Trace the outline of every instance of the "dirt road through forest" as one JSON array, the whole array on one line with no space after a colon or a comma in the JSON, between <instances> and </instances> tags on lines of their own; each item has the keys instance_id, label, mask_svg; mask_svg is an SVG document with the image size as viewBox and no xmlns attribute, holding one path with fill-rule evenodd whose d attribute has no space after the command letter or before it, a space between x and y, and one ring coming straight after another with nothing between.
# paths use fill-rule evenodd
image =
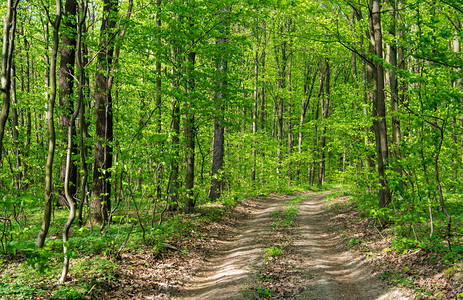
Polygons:
<instances>
[{"instance_id":1,"label":"dirt road through forest","mask_svg":"<svg viewBox=\"0 0 463 300\"><path fill-rule=\"evenodd\" d=\"M297 219L298 226L293 231L292 235L291 252L284 258L288 268L294 269L289 278L284 278L283 284L290 287L292 294L284 299L357 299L361 300L382 299L408 299L399 290L388 287L376 276L371 273L367 265L360 256L348 250L345 241L339 233L331 229L330 220L324 209L325 198L326 194L306 193L304 201L298 207L299 211ZM207 259L203 269L187 285L183 287L176 299L249 299L250 295L247 291L255 289L257 277L255 270L263 263L262 254L265 247L265 242L262 238L272 232L270 217L270 212L274 211L279 208L289 196L270 198L260 203L259 207L253 210L252 216L239 227L238 234L228 240L222 241L223 245L216 253Z\"/></svg>"}]
</instances>

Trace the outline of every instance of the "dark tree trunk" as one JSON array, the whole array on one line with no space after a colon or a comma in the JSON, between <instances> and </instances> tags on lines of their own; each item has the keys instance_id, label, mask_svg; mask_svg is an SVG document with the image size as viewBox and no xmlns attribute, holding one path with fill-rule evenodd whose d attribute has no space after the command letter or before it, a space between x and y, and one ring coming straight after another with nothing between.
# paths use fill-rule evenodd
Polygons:
<instances>
[{"instance_id":1,"label":"dark tree trunk","mask_svg":"<svg viewBox=\"0 0 463 300\"><path fill-rule=\"evenodd\" d=\"M9 114L10 102L11 74L12 61L13 57L14 43L16 23L16 10L19 0L14 1L12 0L7 0L6 15L4 19L3 41L2 48L1 77L1 85L0 90L2 94L3 106L0 115L0 166L2 162L3 144L3 140L5 129L5 125Z\"/></svg>"},{"instance_id":2,"label":"dark tree trunk","mask_svg":"<svg viewBox=\"0 0 463 300\"><path fill-rule=\"evenodd\" d=\"M60 118L60 124L64 133L62 139L65 146L68 138L67 132L69 126L73 138L71 148L72 157L77 154L77 146L74 137L76 133L75 126L71 120L71 116L74 109L74 102L72 98L74 83L75 50L76 46L76 34L77 26L75 21L77 6L77 0L66 0L63 15L63 27L61 39L62 48L61 49L61 59L59 73L59 104L63 109ZM71 197L75 197L77 189L77 168L73 159L71 161L69 172L69 193ZM58 189L58 197L57 206L68 206L68 203L63 186ZM66 173L66 160L62 159L60 177L60 182L64 184Z\"/></svg>"},{"instance_id":3,"label":"dark tree trunk","mask_svg":"<svg viewBox=\"0 0 463 300\"><path fill-rule=\"evenodd\" d=\"M319 149L320 153L319 170L318 176L317 185L322 185L325 180L325 164L326 148L325 150L326 144L326 126L322 126L322 134L320 138L320 144ZM325 94L323 95L322 110L322 119L325 120L328 118L330 101L330 68L329 61L330 60L326 59L325 64L326 68L325 73Z\"/></svg>"},{"instance_id":4,"label":"dark tree trunk","mask_svg":"<svg viewBox=\"0 0 463 300\"><path fill-rule=\"evenodd\" d=\"M187 67L188 71L188 87L185 89L187 96L189 102L185 104L186 108L185 123L185 137L186 141L185 166L186 171L185 178L186 200L185 212L189 213L194 209L195 203L194 189L195 167L195 147L196 129L194 109L194 99L193 94L195 86L194 73L193 75L196 52L190 52L188 56L188 62Z\"/></svg>"},{"instance_id":5,"label":"dark tree trunk","mask_svg":"<svg viewBox=\"0 0 463 300\"><path fill-rule=\"evenodd\" d=\"M109 85L110 70L112 65L114 50L114 39L118 6L117 0L104 0L103 14L100 37L100 50L97 57L98 60L97 71L95 75L95 110L96 114L95 123L96 130L95 134L96 138L94 153L93 182L93 187L91 195L92 199L90 205L91 216L93 224L104 225L107 218L110 207L111 186L109 180L111 176L110 169L112 165L113 118L112 107L112 97Z\"/></svg>"},{"instance_id":6,"label":"dark tree trunk","mask_svg":"<svg viewBox=\"0 0 463 300\"><path fill-rule=\"evenodd\" d=\"M217 78L216 79L215 105L216 109L216 114L214 122L214 135L211 180L211 185L209 193L209 197L211 201L215 201L220 197L223 186L223 180L221 172L223 167L224 157L224 101L226 97L228 61L226 55L226 45L228 42L228 37L221 37L217 39L218 50L218 55L216 69ZM222 11L222 19L226 21L228 10L225 7ZM228 30L226 22L221 30L222 34L226 34Z\"/></svg>"},{"instance_id":7,"label":"dark tree trunk","mask_svg":"<svg viewBox=\"0 0 463 300\"><path fill-rule=\"evenodd\" d=\"M388 149L385 102L384 85L384 74L383 65L381 61L383 56L382 34L381 23L381 4L379 0L372 0L372 8L370 17L371 21L371 26L372 32L371 41L374 46L374 52L377 58L374 61L374 96L373 109L375 113L374 125L376 140L377 164L380 188L378 192L380 208L386 207L390 202L391 198L386 177L386 171L389 153Z\"/></svg>"}]
</instances>

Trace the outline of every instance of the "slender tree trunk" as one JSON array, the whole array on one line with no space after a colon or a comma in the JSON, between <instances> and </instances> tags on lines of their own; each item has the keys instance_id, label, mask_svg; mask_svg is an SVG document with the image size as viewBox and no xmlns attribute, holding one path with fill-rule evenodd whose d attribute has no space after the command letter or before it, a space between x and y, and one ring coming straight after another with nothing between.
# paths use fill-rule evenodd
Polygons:
<instances>
[{"instance_id":1,"label":"slender tree trunk","mask_svg":"<svg viewBox=\"0 0 463 300\"><path fill-rule=\"evenodd\" d=\"M315 81L317 77L316 72L311 72L310 64L307 60L306 64L307 64L306 70L304 76L303 97L302 102L301 113L299 123L298 146L298 153L301 157L302 153L303 131L303 127L306 117L307 113L309 112L310 106L310 101ZM297 171L298 178L301 171L301 163L299 163ZM312 82L310 82L310 77L312 74Z\"/></svg>"},{"instance_id":2,"label":"slender tree trunk","mask_svg":"<svg viewBox=\"0 0 463 300\"><path fill-rule=\"evenodd\" d=\"M327 126L323 125L321 130L322 134L320 138L320 144L319 148L320 154L319 171L318 176L317 185L322 185L325 180L325 160L326 152L325 154L326 148L325 150L326 144L326 127ZM325 93L322 98L323 99L322 106L322 120L326 120L328 117L330 101L330 68L329 61L327 58L325 61Z\"/></svg>"},{"instance_id":3,"label":"slender tree trunk","mask_svg":"<svg viewBox=\"0 0 463 300\"><path fill-rule=\"evenodd\" d=\"M21 188L21 172L19 171L21 164L21 156L19 138L19 118L17 106L19 105L16 92L16 68L13 63L11 70L11 88L10 93L11 101L15 106L12 108L11 113L12 124L13 140L14 147L15 165L16 170L14 175L15 189L19 192Z\"/></svg>"},{"instance_id":4,"label":"slender tree trunk","mask_svg":"<svg viewBox=\"0 0 463 300\"><path fill-rule=\"evenodd\" d=\"M391 65L391 67L388 72L388 79L391 92L391 103L392 125L392 142L395 153L397 156L399 153L398 145L400 141L400 126L398 114L398 99L399 95L397 75L396 74L396 70L398 66L397 57L398 53L397 48L396 29L397 9L396 4L396 0L391 0L392 11L391 12L392 16L392 20L389 32L393 39L387 46L388 50L388 60ZM395 172L400 172L397 168Z\"/></svg>"},{"instance_id":5,"label":"slender tree trunk","mask_svg":"<svg viewBox=\"0 0 463 300\"><path fill-rule=\"evenodd\" d=\"M63 229L63 249L64 259L62 273L58 283L62 284L66 281L69 268L70 256L68 253L68 248L69 232L76 215L76 202L74 199L74 195L71 194L72 163L73 147L75 148L74 134L75 128L75 122L83 106L83 82L84 78L83 73L84 69L82 64L81 49L82 44L81 40L82 36L82 26L85 20L87 2L86 2L83 9L84 15L79 17L79 22L76 34L77 39L75 44L77 47L78 55L79 81L78 97L76 107L70 116L69 123L67 127L68 130L67 135L68 138L67 143L66 164L65 173L64 190L66 199L69 209L69 215L66 223ZM82 193L81 197L84 198L85 186L85 180L83 183ZM85 159L81 152L81 160L85 166Z\"/></svg>"},{"instance_id":6,"label":"slender tree trunk","mask_svg":"<svg viewBox=\"0 0 463 300\"><path fill-rule=\"evenodd\" d=\"M291 186L293 179L293 164L292 159L294 143L293 129L294 125L294 117L293 119L294 111L294 105L292 99L292 43L292 39L289 44L289 55L288 72L287 76L288 90L288 131L287 135L288 139L288 173L287 171L288 179L288 185ZM291 22L288 26L291 27Z\"/></svg>"},{"instance_id":7,"label":"slender tree trunk","mask_svg":"<svg viewBox=\"0 0 463 300\"><path fill-rule=\"evenodd\" d=\"M257 47L255 54L254 61L254 101L252 113L252 132L253 136L252 153L252 161L251 178L252 182L256 180L257 156L257 152L256 148L257 144L256 140L257 128L258 112L259 94L259 42ZM257 36L257 43L260 40Z\"/></svg>"},{"instance_id":8,"label":"slender tree trunk","mask_svg":"<svg viewBox=\"0 0 463 300\"><path fill-rule=\"evenodd\" d=\"M196 129L194 108L195 110L194 101L195 101L194 96L195 83L194 74L195 61L196 53L192 51L188 54L187 71L187 87L185 87L185 93L189 103L185 103L186 108L185 119L185 138L186 142L185 163L186 163L185 168L186 173L185 176L186 204L184 211L188 213L194 209L195 203L194 187L195 171L195 149ZM191 13L190 15L190 26L193 26Z\"/></svg>"},{"instance_id":9,"label":"slender tree trunk","mask_svg":"<svg viewBox=\"0 0 463 300\"><path fill-rule=\"evenodd\" d=\"M287 42L288 41L284 40L279 47L275 47L275 56L278 72L277 87L278 87L276 100L275 102L277 121L277 132L276 137L278 141L277 156L277 162L276 173L281 174L282 153L283 141L283 136L284 106L285 102L284 101L285 97L284 96L286 87L287 73L287 64L288 60L287 51ZM282 35L285 30L286 24L281 24L280 26ZM281 58L280 55L280 50L281 52Z\"/></svg>"},{"instance_id":10,"label":"slender tree trunk","mask_svg":"<svg viewBox=\"0 0 463 300\"><path fill-rule=\"evenodd\" d=\"M213 150L211 180L211 185L209 195L210 200L214 202L220 197L223 186L223 180L221 172L223 167L224 155L224 106L227 95L227 79L228 61L226 51L227 51L226 46L228 43L228 37L221 37L217 39L217 43L219 50L216 67L216 75L217 73L216 84L215 99L216 114L214 122L214 135ZM228 21L223 26L221 30L222 35L226 36L228 33ZM228 9L224 8L222 11L222 18L225 22L227 17Z\"/></svg>"},{"instance_id":11,"label":"slender tree trunk","mask_svg":"<svg viewBox=\"0 0 463 300\"><path fill-rule=\"evenodd\" d=\"M380 188L378 192L380 208L386 207L390 202L391 198L386 177L386 171L389 153L388 148L385 101L384 86L384 73L382 60L383 56L383 47L381 21L381 5L380 0L371 0L372 7L370 19L371 17L372 33L371 40L374 47L376 58L374 61L374 104L375 118L374 123L376 140L377 164Z\"/></svg>"},{"instance_id":12,"label":"slender tree trunk","mask_svg":"<svg viewBox=\"0 0 463 300\"><path fill-rule=\"evenodd\" d=\"M5 126L9 113L10 105L11 71L13 55L16 24L16 16L17 10L16 10L19 0L7 0L6 11L6 15L4 19L3 39L1 71L1 85L0 89L2 94L3 106L0 115L0 165L2 164L3 140L5 130Z\"/></svg>"},{"instance_id":13,"label":"slender tree trunk","mask_svg":"<svg viewBox=\"0 0 463 300\"><path fill-rule=\"evenodd\" d=\"M84 206L87 202L87 185L89 172L86 160L87 156L87 147L85 143L85 138L87 135L87 125L85 119L84 89L86 78L84 63L83 35L87 13L88 5L88 0L85 0L83 5L80 8L80 15L77 30L77 40L76 44L77 48L77 55L76 59L79 76L78 84L78 102L80 106L79 113L79 126L80 158L82 174L81 176L80 191L80 200L78 210L78 223L79 227L83 227L83 210Z\"/></svg>"},{"instance_id":14,"label":"slender tree trunk","mask_svg":"<svg viewBox=\"0 0 463 300\"><path fill-rule=\"evenodd\" d=\"M45 169L45 190L44 213L42 225L36 242L36 245L41 249L44 245L45 239L48 233L51 220L51 213L53 193L53 165L55 150L55 135L54 112L54 108L57 94L56 79L56 70L57 58L59 43L59 31L61 20L61 0L56 0L56 13L55 20L52 21L47 9L47 16L53 28L53 46L50 61L49 81L50 85L50 93L48 99L46 119L47 121L49 137L48 138L48 148L47 159Z\"/></svg>"},{"instance_id":15,"label":"slender tree trunk","mask_svg":"<svg viewBox=\"0 0 463 300\"><path fill-rule=\"evenodd\" d=\"M266 131L267 127L266 125L267 121L267 111L266 113L267 105L267 101L265 84L265 74L266 58L267 34L266 25L266 21L262 22L263 40L263 47L261 57L261 70L260 68L261 79L262 85L260 89L260 100L261 98L260 107L260 128L262 132Z\"/></svg>"}]
</instances>

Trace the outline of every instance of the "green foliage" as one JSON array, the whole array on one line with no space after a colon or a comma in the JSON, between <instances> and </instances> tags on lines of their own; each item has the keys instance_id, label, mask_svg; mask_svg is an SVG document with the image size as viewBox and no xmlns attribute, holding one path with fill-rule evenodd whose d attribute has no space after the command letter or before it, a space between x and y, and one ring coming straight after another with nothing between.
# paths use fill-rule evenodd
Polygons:
<instances>
[{"instance_id":1,"label":"green foliage","mask_svg":"<svg viewBox=\"0 0 463 300\"><path fill-rule=\"evenodd\" d=\"M279 257L283 255L283 249L275 246L271 246L271 247L265 249L264 252L266 253L265 258L266 259L270 259L268 258L273 257L275 258Z\"/></svg>"}]
</instances>

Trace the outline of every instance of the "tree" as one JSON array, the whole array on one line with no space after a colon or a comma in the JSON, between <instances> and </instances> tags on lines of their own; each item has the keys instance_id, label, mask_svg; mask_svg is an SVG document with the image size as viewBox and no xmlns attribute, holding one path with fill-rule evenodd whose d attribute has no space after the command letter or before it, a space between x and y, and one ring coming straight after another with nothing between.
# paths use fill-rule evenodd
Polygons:
<instances>
[{"instance_id":1,"label":"tree","mask_svg":"<svg viewBox=\"0 0 463 300\"><path fill-rule=\"evenodd\" d=\"M17 7L20 1L7 0L7 13L4 19L3 39L2 50L1 82L0 91L1 89L3 103L0 115L0 165L2 164L3 140L5 129L5 125L9 114L10 104L11 77L12 63L14 52L14 43L16 28L16 23Z\"/></svg>"},{"instance_id":2,"label":"tree","mask_svg":"<svg viewBox=\"0 0 463 300\"><path fill-rule=\"evenodd\" d=\"M53 31L53 41L52 50L50 58L50 69L49 73L50 93L48 97L47 110L47 114L46 116L49 136L48 139L48 150L45 171L46 169L45 178L45 190L44 213L42 224L36 243L36 245L41 249L44 245L45 239L48 233L51 220L51 211L53 192L53 166L56 140L55 135L54 112L54 108L57 94L56 79L56 68L59 43L59 32L61 21L61 0L56 0L56 8L55 19L52 20L48 9L45 5L44 8L48 22L52 25Z\"/></svg>"},{"instance_id":3,"label":"tree","mask_svg":"<svg viewBox=\"0 0 463 300\"><path fill-rule=\"evenodd\" d=\"M220 29L220 36L217 38L216 43L218 47L216 66L216 75L215 82L216 88L214 96L214 104L216 111L214 119L214 133L213 146L211 180L211 186L209 192L209 197L211 201L215 201L220 197L223 186L222 170L223 166L224 158L224 107L227 95L227 71L228 67L227 52L226 46L228 42L228 24L227 15L230 9L224 6L221 10L221 16L223 23Z\"/></svg>"},{"instance_id":4,"label":"tree","mask_svg":"<svg viewBox=\"0 0 463 300\"><path fill-rule=\"evenodd\" d=\"M92 222L104 226L108 216L108 210L110 209L111 187L112 148L113 134L113 114L112 97L109 80L113 62L115 40L117 35L115 31L117 23L118 4L117 0L105 0L103 7L103 14L100 32L100 36L99 51L97 57L97 71L95 75L95 110L96 116L95 121L96 133L95 131L96 140L94 152L93 183L90 206Z\"/></svg>"},{"instance_id":5,"label":"tree","mask_svg":"<svg viewBox=\"0 0 463 300\"><path fill-rule=\"evenodd\" d=\"M71 121L74 108L73 92L74 82L74 71L76 47L76 22L77 0L66 0L64 5L61 41L62 45L61 52L61 56L59 72L59 104L62 108L62 112L60 116L60 124L66 134L63 136L63 144L67 144L68 140L68 127L71 127L71 136L75 136L75 124ZM77 167L72 159L69 168L70 196L75 197L77 189ZM58 188L58 206L69 205L65 193L64 188ZM60 181L64 183L66 175L66 169L67 161L63 160L60 173ZM71 147L71 153L76 156L77 153L76 144L74 138Z\"/></svg>"},{"instance_id":6,"label":"tree","mask_svg":"<svg viewBox=\"0 0 463 300\"><path fill-rule=\"evenodd\" d=\"M378 172L380 188L378 193L379 197L379 208L387 207L391 200L391 197L386 176L386 170L388 162L389 153L386 120L386 112L384 86L383 49L383 45L381 21L381 4L379 0L372 0L371 13L370 11L371 41L372 46L373 44L375 58L373 59L374 71L374 94L373 111L375 112L374 121L374 125L376 140L377 168Z\"/></svg>"},{"instance_id":7,"label":"tree","mask_svg":"<svg viewBox=\"0 0 463 300\"><path fill-rule=\"evenodd\" d=\"M194 92L195 86L194 69L196 57L196 53L193 51L189 51L187 58L187 66L186 64L187 79L184 85L184 91L186 95L185 110L185 138L186 142L185 163L185 178L186 200L186 204L184 210L186 212L192 211L195 205L194 185L195 177L195 149L196 145L195 142L197 131L195 121L195 103ZM193 16L190 12L189 17L190 27L193 27Z\"/></svg>"}]
</instances>

